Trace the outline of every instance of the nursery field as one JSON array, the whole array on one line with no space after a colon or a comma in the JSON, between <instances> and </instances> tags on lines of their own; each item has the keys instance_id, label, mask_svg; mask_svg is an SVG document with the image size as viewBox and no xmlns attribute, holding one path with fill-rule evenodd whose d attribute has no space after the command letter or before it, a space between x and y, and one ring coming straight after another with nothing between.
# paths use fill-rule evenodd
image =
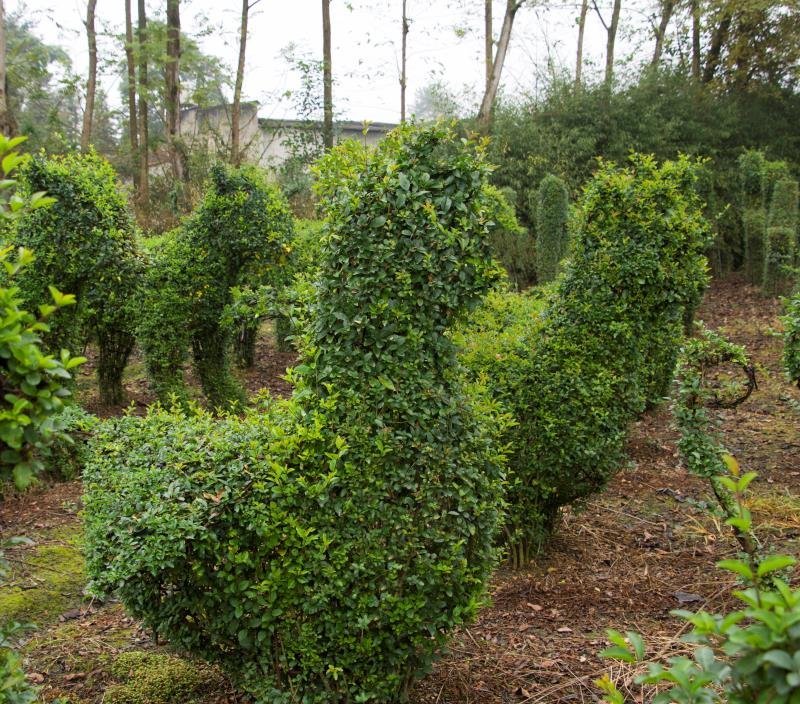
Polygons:
<instances>
[{"instance_id":1,"label":"nursery field","mask_svg":"<svg viewBox=\"0 0 800 704\"><path fill-rule=\"evenodd\" d=\"M687 625L669 614L673 608L721 610L732 603L733 577L714 568L715 563L738 552L730 530L712 513L708 485L680 468L668 407L660 407L637 422L629 438L630 465L615 476L608 489L581 508L568 508L546 552L523 571L497 571L490 585L491 600L473 624L458 631L432 673L416 685L410 699L417 704L477 704L599 701L594 680L607 672L636 702L635 669L604 661L596 654L606 646L605 628L641 631L655 659L673 655L687 647L678 640ZM33 542L7 551L13 570L0 598L0 619L37 623L22 647L29 679L40 686L44 701L169 704L243 701L217 669L181 658L125 614L120 603L88 601L84 598L85 575L81 550L81 483L77 481L46 485L0 503L0 529L4 538L25 534ZM800 392L786 381L781 368L780 304L736 277L713 282L697 314L709 327L746 346L757 366L758 389L744 405L723 413L724 441L745 469L760 473L747 498L762 542L790 555L800 551ZM265 387L278 396L290 387L279 378L293 355L275 351L268 335L256 347L256 366L241 378L249 393ZM142 363L134 357L122 382L135 410L150 402ZM89 378L92 350L79 382L79 401L98 415L118 415L120 407L101 407Z\"/></svg>"}]
</instances>

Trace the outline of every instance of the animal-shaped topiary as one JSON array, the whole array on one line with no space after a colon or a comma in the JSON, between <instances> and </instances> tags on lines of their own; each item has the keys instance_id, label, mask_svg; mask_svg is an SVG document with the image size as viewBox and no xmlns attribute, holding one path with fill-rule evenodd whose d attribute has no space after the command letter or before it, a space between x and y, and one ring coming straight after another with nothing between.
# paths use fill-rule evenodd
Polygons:
<instances>
[{"instance_id":1,"label":"animal-shaped topiary","mask_svg":"<svg viewBox=\"0 0 800 704\"><path fill-rule=\"evenodd\" d=\"M139 332L151 381L160 399L167 402L172 395L185 401L186 393L182 367L191 348L194 364L205 394L212 407L225 407L244 399L243 391L230 370L230 328L221 321L226 308L233 300L231 289L260 276L260 269L274 266L284 255L284 245L292 235L293 223L289 208L277 188L267 183L262 173L254 167L235 169L215 165L211 171L209 187L197 211L163 242L156 251L145 285L144 309Z\"/></svg>"},{"instance_id":2,"label":"animal-shaped topiary","mask_svg":"<svg viewBox=\"0 0 800 704\"><path fill-rule=\"evenodd\" d=\"M131 417L110 421L99 431L86 475L87 562L96 588L116 591L131 612L173 643L221 664L261 703L394 702L404 700L413 680L424 672L451 630L475 613L495 558L494 540L501 514L501 458L495 449L501 422L492 403L466 389L446 330L485 293L499 273L488 254L489 202L485 192L488 171L479 146L459 139L446 127L403 127L390 134L373 153L353 142L336 147L321 163L320 196L328 214L324 231L320 271L292 399L269 403L265 409L218 420L207 414L174 415L159 409L143 419Z\"/></svg>"},{"instance_id":3,"label":"animal-shaped topiary","mask_svg":"<svg viewBox=\"0 0 800 704\"><path fill-rule=\"evenodd\" d=\"M122 374L135 342L134 335L139 308L139 286L145 263L137 249L134 223L112 166L94 151L83 154L73 153L61 156L34 156L21 171L20 185L24 194L45 191L55 199L51 207L29 211L16 221L10 238L14 244L31 249L36 258L19 285L25 300L39 302L49 298L48 287L52 282L61 290L76 297L77 305L53 322L44 342L56 353L62 349L80 350L89 341L96 341L99 353L97 371L101 399L104 403L119 404L123 401Z\"/></svg>"}]
</instances>

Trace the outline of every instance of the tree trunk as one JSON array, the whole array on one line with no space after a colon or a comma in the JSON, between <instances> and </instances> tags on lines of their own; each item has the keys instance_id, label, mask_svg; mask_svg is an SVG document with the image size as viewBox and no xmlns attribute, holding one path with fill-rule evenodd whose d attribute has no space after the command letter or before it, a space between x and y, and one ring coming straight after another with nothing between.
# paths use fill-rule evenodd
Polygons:
<instances>
[{"instance_id":1,"label":"tree trunk","mask_svg":"<svg viewBox=\"0 0 800 704\"><path fill-rule=\"evenodd\" d=\"M406 96L407 74L407 37L409 30L409 23L407 15L407 0L402 0L402 40L400 85L401 91L401 123L404 123L406 119Z\"/></svg>"},{"instance_id":2,"label":"tree trunk","mask_svg":"<svg viewBox=\"0 0 800 704\"><path fill-rule=\"evenodd\" d=\"M81 138L81 150L84 152L88 151L90 145L93 123L93 118L96 90L97 68L97 47L95 27L95 11L97 0L88 0L87 5L86 27L88 44L89 58L85 108L83 118Z\"/></svg>"},{"instance_id":3,"label":"tree trunk","mask_svg":"<svg viewBox=\"0 0 800 704\"><path fill-rule=\"evenodd\" d=\"M582 0L581 9L579 18L577 52L576 57L575 84L576 90L581 87L582 78L583 56L584 38L585 34L586 18L588 11L588 0Z\"/></svg>"},{"instance_id":4,"label":"tree trunk","mask_svg":"<svg viewBox=\"0 0 800 704\"><path fill-rule=\"evenodd\" d=\"M661 17L659 25L655 32L655 38L656 40L653 57L651 61L651 67L655 68L659 65L663 51L664 41L668 25L673 13L675 5L675 0L662 0Z\"/></svg>"},{"instance_id":5,"label":"tree trunk","mask_svg":"<svg viewBox=\"0 0 800 704\"><path fill-rule=\"evenodd\" d=\"M731 23L731 16L726 9L722 18L712 34L711 43L709 47L706 62L703 73L703 82L707 83L711 82L716 74L721 55L722 49L727 39Z\"/></svg>"},{"instance_id":6,"label":"tree trunk","mask_svg":"<svg viewBox=\"0 0 800 704\"><path fill-rule=\"evenodd\" d=\"M502 70L509 44L514 20L517 12L525 0L507 0L506 8L502 27L497 46L496 54L493 61L491 79L487 84L477 118L478 127L484 134L488 134L491 126L493 107L499 87Z\"/></svg>"},{"instance_id":7,"label":"tree trunk","mask_svg":"<svg viewBox=\"0 0 800 704\"><path fill-rule=\"evenodd\" d=\"M16 125L10 110L8 102L7 86L6 45L6 28L4 2L0 0L0 133L6 136L12 136L16 131Z\"/></svg>"},{"instance_id":8,"label":"tree trunk","mask_svg":"<svg viewBox=\"0 0 800 704\"><path fill-rule=\"evenodd\" d=\"M245 66L250 0L242 0L240 31L239 51L231 117L231 163L236 166L240 165L241 161L240 133L241 111L241 99Z\"/></svg>"},{"instance_id":9,"label":"tree trunk","mask_svg":"<svg viewBox=\"0 0 800 704\"><path fill-rule=\"evenodd\" d=\"M493 55L494 51L493 44L493 0L485 0L485 8L484 12L485 16L485 83L484 92L487 92L491 83L493 70Z\"/></svg>"},{"instance_id":10,"label":"tree trunk","mask_svg":"<svg viewBox=\"0 0 800 704\"><path fill-rule=\"evenodd\" d=\"M128 85L128 101L129 135L133 173L134 189L138 198L139 188L139 157L138 134L137 105L136 96L137 86L136 69L134 53L134 42L132 22L131 0L125 0L125 32L126 40L125 45Z\"/></svg>"},{"instance_id":11,"label":"tree trunk","mask_svg":"<svg viewBox=\"0 0 800 704\"><path fill-rule=\"evenodd\" d=\"M147 208L149 204L149 157L148 144L149 140L148 129L148 101L147 97L148 83L148 67L147 24L145 0L138 0L138 35L139 61L139 89L138 93L139 115L139 171L140 175L139 194L140 207Z\"/></svg>"},{"instance_id":12,"label":"tree trunk","mask_svg":"<svg viewBox=\"0 0 800 704\"><path fill-rule=\"evenodd\" d=\"M165 77L168 146L173 179L178 183L184 181L184 172L180 141L180 80L179 76L180 58L180 0L167 0L167 35Z\"/></svg>"},{"instance_id":13,"label":"tree trunk","mask_svg":"<svg viewBox=\"0 0 800 704\"><path fill-rule=\"evenodd\" d=\"M610 88L613 82L615 50L615 45L621 8L621 0L614 0L611 22L608 28L607 33L606 65L605 70L605 84Z\"/></svg>"},{"instance_id":14,"label":"tree trunk","mask_svg":"<svg viewBox=\"0 0 800 704\"><path fill-rule=\"evenodd\" d=\"M323 30L323 88L324 92L323 101L323 143L326 150L330 150L333 146L334 137L333 132L333 113L332 80L331 39L330 0L322 0Z\"/></svg>"},{"instance_id":15,"label":"tree trunk","mask_svg":"<svg viewBox=\"0 0 800 704\"><path fill-rule=\"evenodd\" d=\"M692 76L696 81L700 81L701 71L701 48L700 13L699 0L691 0L692 24Z\"/></svg>"}]
</instances>

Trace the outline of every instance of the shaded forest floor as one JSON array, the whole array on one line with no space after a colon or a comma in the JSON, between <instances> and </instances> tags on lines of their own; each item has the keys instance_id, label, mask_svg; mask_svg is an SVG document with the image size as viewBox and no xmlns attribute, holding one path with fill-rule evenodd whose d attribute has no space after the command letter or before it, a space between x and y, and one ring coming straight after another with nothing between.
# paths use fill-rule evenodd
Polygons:
<instances>
[{"instance_id":1,"label":"shaded forest floor","mask_svg":"<svg viewBox=\"0 0 800 704\"><path fill-rule=\"evenodd\" d=\"M732 579L714 568L715 562L736 553L736 545L720 520L709 511L709 488L680 468L668 408L648 414L631 430L630 465L619 472L606 492L579 509L568 511L546 553L524 572L498 571L491 586L491 602L473 625L460 631L430 676L418 684L411 698L415 704L524 704L598 701L594 680L606 672L635 695L634 670L607 663L596 656L605 645L605 628L634 629L644 633L652 655L666 657L680 652L682 622L669 614L675 607L720 609L731 603ZM33 621L40 627L25 637L23 649L31 679L41 686L45 702L62 696L75 703L144 704L242 702L217 670L177 657L126 616L118 603L97 604L85 600L80 530L80 483L51 484L19 497L8 498L0 506L1 536L27 535L35 544L11 550L12 576L0 595L0 618ZM736 278L713 284L698 317L747 347L758 366L759 391L740 409L726 412L723 427L726 443L745 469L760 472L749 499L763 542L782 551L800 555L800 393L786 382L780 370L779 306ZM242 377L250 391L267 385L277 394L286 388L276 379L291 357L275 355L268 340L260 344L257 368ZM133 366L126 384L136 406L150 401L140 368ZM84 383L87 406L106 415L119 410L99 408Z\"/></svg>"}]
</instances>

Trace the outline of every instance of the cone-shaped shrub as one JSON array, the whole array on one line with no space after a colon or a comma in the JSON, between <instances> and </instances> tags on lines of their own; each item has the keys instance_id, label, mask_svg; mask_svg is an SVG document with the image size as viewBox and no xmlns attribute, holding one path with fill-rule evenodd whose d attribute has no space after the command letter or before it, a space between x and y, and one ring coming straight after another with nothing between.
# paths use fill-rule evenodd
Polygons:
<instances>
[{"instance_id":1,"label":"cone-shaped shrub","mask_svg":"<svg viewBox=\"0 0 800 704\"><path fill-rule=\"evenodd\" d=\"M484 192L488 171L479 148L441 127L404 127L392 133L371 153L354 142L338 146L321 164L320 196L328 211L320 274L293 398L245 416L215 420L207 415L173 415L160 411L110 422L99 433L87 472L86 504L88 563L96 587L116 591L130 611L173 643L223 665L260 703L394 702L402 700L414 679L424 672L451 629L475 613L495 558L494 539L500 518L501 476L493 405L465 389L447 329L481 298L498 274L488 250L488 200Z\"/></svg>"},{"instance_id":2,"label":"cone-shaped shrub","mask_svg":"<svg viewBox=\"0 0 800 704\"><path fill-rule=\"evenodd\" d=\"M709 243L708 230L693 183L695 165L685 158L657 166L651 157L635 156L627 169L604 163L584 190L570 260L542 313L531 302L495 307L497 324L486 323L485 315L462 333L469 342L462 357L475 377L488 377L494 394L515 416L518 424L507 437L511 445L506 535L513 564L525 563L554 526L560 507L596 493L622 464L627 425L652 401L665 394L676 363L686 306L694 303L707 282L705 250ZM501 322L515 310L529 316L526 323ZM520 335L504 336L499 331L517 328Z\"/></svg>"},{"instance_id":3,"label":"cone-shaped shrub","mask_svg":"<svg viewBox=\"0 0 800 704\"><path fill-rule=\"evenodd\" d=\"M763 285L764 291L771 295L781 295L791 291L793 282L792 268L794 264L798 226L798 182L791 179L782 179L775 184L772 193L766 235L764 258Z\"/></svg>"},{"instance_id":4,"label":"cone-shaped shrub","mask_svg":"<svg viewBox=\"0 0 800 704\"><path fill-rule=\"evenodd\" d=\"M523 289L535 283L536 275L535 247L531 233L518 222L515 209L516 195L511 188L498 189L490 185L488 192L495 201L494 212L491 217L494 222L490 238L493 254L504 267L512 284L518 289Z\"/></svg>"},{"instance_id":5,"label":"cone-shaped shrub","mask_svg":"<svg viewBox=\"0 0 800 704\"><path fill-rule=\"evenodd\" d=\"M56 354L62 349L80 350L89 341L97 342L99 348L98 379L101 398L105 403L119 404L123 401L122 374L135 341L134 336L139 308L139 287L145 264L137 250L133 220L111 165L93 151L85 154L72 153L62 156L35 156L21 171L20 184L24 194L45 191L56 200L51 207L32 210L16 221L11 237L14 244L32 249L36 258L19 284L24 300L37 303L49 299L49 284L76 297L77 305L55 319L45 338L46 346Z\"/></svg>"},{"instance_id":6,"label":"cone-shaped shrub","mask_svg":"<svg viewBox=\"0 0 800 704\"><path fill-rule=\"evenodd\" d=\"M215 165L204 199L194 214L164 240L157 250L145 284L144 310L139 332L151 381L160 399L166 401L172 396L185 400L186 394L182 368L190 348L197 373L211 407L225 407L243 399L243 392L231 371L231 328L223 323L223 316L233 299L231 288L248 282L248 277L258 278L260 268L272 268L284 254L284 246L292 232L292 217L287 204L277 188L267 183L262 173L253 167L233 169Z\"/></svg>"},{"instance_id":7,"label":"cone-shaped shrub","mask_svg":"<svg viewBox=\"0 0 800 704\"><path fill-rule=\"evenodd\" d=\"M567 253L568 241L569 196L566 185L559 177L549 175L543 178L537 191L536 208L536 247L537 279L538 283L545 283L553 280L559 272L559 265Z\"/></svg>"},{"instance_id":8,"label":"cone-shaped shrub","mask_svg":"<svg viewBox=\"0 0 800 704\"><path fill-rule=\"evenodd\" d=\"M787 301L786 313L782 320L785 328L784 339L784 353L783 358L784 368L790 380L800 388L800 290Z\"/></svg>"}]
</instances>

